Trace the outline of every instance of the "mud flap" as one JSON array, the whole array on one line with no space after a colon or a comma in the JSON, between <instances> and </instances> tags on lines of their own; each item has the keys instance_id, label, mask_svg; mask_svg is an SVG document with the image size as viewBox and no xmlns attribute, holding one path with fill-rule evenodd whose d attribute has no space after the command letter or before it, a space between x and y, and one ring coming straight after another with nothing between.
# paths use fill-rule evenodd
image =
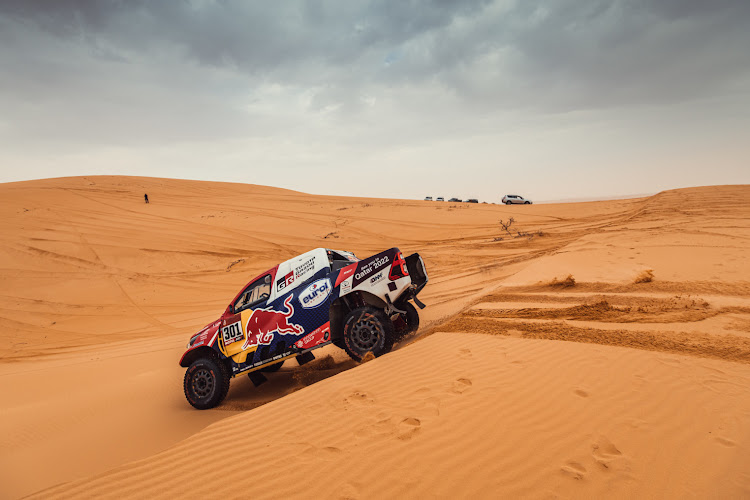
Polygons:
<instances>
[{"instance_id":1,"label":"mud flap","mask_svg":"<svg viewBox=\"0 0 750 500\"><path fill-rule=\"evenodd\" d=\"M420 309L423 309L427 306L419 300L416 295L414 297L413 295L413 300L415 303Z\"/></svg>"},{"instance_id":2,"label":"mud flap","mask_svg":"<svg viewBox=\"0 0 750 500\"><path fill-rule=\"evenodd\" d=\"M256 371L248 373L248 376L251 381L255 387L257 387L264 383L268 380L264 374L258 371Z\"/></svg>"},{"instance_id":3,"label":"mud flap","mask_svg":"<svg viewBox=\"0 0 750 500\"><path fill-rule=\"evenodd\" d=\"M311 352L309 351L296 357L296 359L299 365L303 365L315 359L315 355Z\"/></svg>"}]
</instances>

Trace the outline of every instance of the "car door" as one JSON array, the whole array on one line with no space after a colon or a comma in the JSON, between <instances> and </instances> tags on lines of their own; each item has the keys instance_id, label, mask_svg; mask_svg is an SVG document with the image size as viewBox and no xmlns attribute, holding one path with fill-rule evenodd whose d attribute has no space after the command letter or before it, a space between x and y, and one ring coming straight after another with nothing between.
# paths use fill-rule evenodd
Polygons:
<instances>
[{"instance_id":1,"label":"car door","mask_svg":"<svg viewBox=\"0 0 750 500\"><path fill-rule=\"evenodd\" d=\"M226 356L234 358L236 362L240 363L244 362L248 354L252 352L257 348L258 342L257 335L248 339L247 325L248 321L253 315L256 310L261 310L266 306L270 293L273 276L269 272L254 281L246 287L235 302L230 306L231 310L223 319L220 329L219 344L221 350ZM259 331L256 327L254 332Z\"/></svg>"}]
</instances>

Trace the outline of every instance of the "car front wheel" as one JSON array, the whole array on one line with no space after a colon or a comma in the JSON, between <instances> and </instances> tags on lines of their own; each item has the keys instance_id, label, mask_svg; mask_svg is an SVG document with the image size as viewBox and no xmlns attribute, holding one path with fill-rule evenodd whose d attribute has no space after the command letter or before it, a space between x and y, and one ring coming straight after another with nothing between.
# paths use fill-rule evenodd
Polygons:
<instances>
[{"instance_id":1,"label":"car front wheel","mask_svg":"<svg viewBox=\"0 0 750 500\"><path fill-rule=\"evenodd\" d=\"M228 391L231 376L227 367L217 360L208 358L199 358L190 365L185 374L184 381L184 392L187 400L194 407L201 410L213 408L222 402Z\"/></svg>"},{"instance_id":2,"label":"car front wheel","mask_svg":"<svg viewBox=\"0 0 750 500\"><path fill-rule=\"evenodd\" d=\"M343 330L345 349L354 360L359 361L370 351L375 357L383 355L392 349L395 338L393 323L382 310L369 306L352 310L346 317Z\"/></svg>"}]
</instances>

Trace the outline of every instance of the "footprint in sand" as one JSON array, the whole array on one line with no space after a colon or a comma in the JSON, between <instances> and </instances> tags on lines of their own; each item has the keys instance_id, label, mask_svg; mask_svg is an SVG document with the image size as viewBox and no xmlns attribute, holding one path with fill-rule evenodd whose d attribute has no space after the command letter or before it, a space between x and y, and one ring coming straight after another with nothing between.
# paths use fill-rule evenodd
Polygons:
<instances>
[{"instance_id":1,"label":"footprint in sand","mask_svg":"<svg viewBox=\"0 0 750 500\"><path fill-rule=\"evenodd\" d=\"M574 392L574 394L580 397L585 398L589 397L589 393L587 391L580 389L576 389Z\"/></svg>"},{"instance_id":2,"label":"footprint in sand","mask_svg":"<svg viewBox=\"0 0 750 500\"><path fill-rule=\"evenodd\" d=\"M561 470L564 474L573 478L577 480L581 480L585 477L586 469L583 465L578 462L572 461L568 461L565 465L561 466Z\"/></svg>"},{"instance_id":3,"label":"footprint in sand","mask_svg":"<svg viewBox=\"0 0 750 500\"><path fill-rule=\"evenodd\" d=\"M350 483L345 483L341 488L338 494L338 498L341 500L355 500L361 497L357 487L356 487Z\"/></svg>"},{"instance_id":4,"label":"footprint in sand","mask_svg":"<svg viewBox=\"0 0 750 500\"><path fill-rule=\"evenodd\" d=\"M464 393L467 390L473 385L470 379L466 378L459 378L454 381L451 390L453 393L460 394Z\"/></svg>"},{"instance_id":5,"label":"footprint in sand","mask_svg":"<svg viewBox=\"0 0 750 500\"><path fill-rule=\"evenodd\" d=\"M412 408L420 414L431 416L440 416L440 406L441 402L438 397L429 397L415 403Z\"/></svg>"},{"instance_id":6,"label":"footprint in sand","mask_svg":"<svg viewBox=\"0 0 750 500\"><path fill-rule=\"evenodd\" d=\"M470 349L466 348L462 348L458 351L459 353L459 357L463 359L468 359L472 358L472 354Z\"/></svg>"},{"instance_id":7,"label":"footprint in sand","mask_svg":"<svg viewBox=\"0 0 750 500\"><path fill-rule=\"evenodd\" d=\"M355 390L350 394L343 399L344 407L346 408L353 407L357 407L361 406L370 405L374 403L374 398L370 396L367 392L363 391Z\"/></svg>"},{"instance_id":8,"label":"footprint in sand","mask_svg":"<svg viewBox=\"0 0 750 500\"><path fill-rule=\"evenodd\" d=\"M658 357L657 360L663 364L670 366L681 366L681 361L677 359L664 357Z\"/></svg>"},{"instance_id":9,"label":"footprint in sand","mask_svg":"<svg viewBox=\"0 0 750 500\"><path fill-rule=\"evenodd\" d=\"M340 448L332 446L319 447L310 443L299 443L300 447L302 447L302 453L309 455L313 455L319 458L332 458L343 452Z\"/></svg>"},{"instance_id":10,"label":"footprint in sand","mask_svg":"<svg viewBox=\"0 0 750 500\"><path fill-rule=\"evenodd\" d=\"M728 447L732 447L736 446L736 444L733 440L718 436L714 436L715 441L724 446Z\"/></svg>"},{"instance_id":11,"label":"footprint in sand","mask_svg":"<svg viewBox=\"0 0 750 500\"><path fill-rule=\"evenodd\" d=\"M609 468L612 461L622 456L622 454L614 444L605 437L601 436L596 442L592 444L592 456L595 460L598 463L605 468Z\"/></svg>"},{"instance_id":12,"label":"footprint in sand","mask_svg":"<svg viewBox=\"0 0 750 500\"><path fill-rule=\"evenodd\" d=\"M421 422L419 419L412 417L407 417L401 421L398 427L398 433L397 437L401 440L409 440L413 437L420 431L421 427Z\"/></svg>"}]
</instances>

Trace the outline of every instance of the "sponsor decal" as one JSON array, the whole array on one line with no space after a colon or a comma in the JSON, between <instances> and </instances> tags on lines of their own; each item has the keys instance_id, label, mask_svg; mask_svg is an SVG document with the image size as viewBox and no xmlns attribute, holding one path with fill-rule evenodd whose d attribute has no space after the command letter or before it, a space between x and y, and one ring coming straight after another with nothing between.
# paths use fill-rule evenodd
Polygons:
<instances>
[{"instance_id":1,"label":"sponsor decal","mask_svg":"<svg viewBox=\"0 0 750 500\"><path fill-rule=\"evenodd\" d=\"M305 274L314 268L314 262L315 258L312 257L307 260L298 266L294 270L294 277L297 278Z\"/></svg>"},{"instance_id":2,"label":"sponsor decal","mask_svg":"<svg viewBox=\"0 0 750 500\"><path fill-rule=\"evenodd\" d=\"M281 291L294 282L295 277L293 272L290 272L285 276L281 278L277 281L277 291Z\"/></svg>"},{"instance_id":3,"label":"sponsor decal","mask_svg":"<svg viewBox=\"0 0 750 500\"><path fill-rule=\"evenodd\" d=\"M293 344L300 349L308 349L328 341L330 338L330 323L328 322L315 330Z\"/></svg>"},{"instance_id":4,"label":"sponsor decal","mask_svg":"<svg viewBox=\"0 0 750 500\"><path fill-rule=\"evenodd\" d=\"M382 280L384 276L383 273L384 272L381 272L371 278L370 280L370 284L373 285L377 283Z\"/></svg>"},{"instance_id":5,"label":"sponsor decal","mask_svg":"<svg viewBox=\"0 0 750 500\"><path fill-rule=\"evenodd\" d=\"M356 262L342 269L339 273L336 280L335 286L337 287L343 282L353 275L357 267Z\"/></svg>"},{"instance_id":6,"label":"sponsor decal","mask_svg":"<svg viewBox=\"0 0 750 500\"><path fill-rule=\"evenodd\" d=\"M377 272L381 270L386 266L391 263L391 256L384 252L372 257L369 259L359 262L353 278L353 288L355 288L369 278L373 277Z\"/></svg>"},{"instance_id":7,"label":"sponsor decal","mask_svg":"<svg viewBox=\"0 0 750 500\"><path fill-rule=\"evenodd\" d=\"M299 301L303 308L308 309L317 307L324 303L327 298L330 294L332 289L330 280L327 277L314 282L304 289L299 295Z\"/></svg>"},{"instance_id":8,"label":"sponsor decal","mask_svg":"<svg viewBox=\"0 0 750 500\"><path fill-rule=\"evenodd\" d=\"M228 345L244 339L240 320L225 326L221 328L222 337L224 344Z\"/></svg>"},{"instance_id":9,"label":"sponsor decal","mask_svg":"<svg viewBox=\"0 0 750 500\"><path fill-rule=\"evenodd\" d=\"M390 260L388 256L387 255L380 257L376 257L371 261L361 266L359 270L355 274L355 279L360 282L366 277L373 272L376 271L387 264Z\"/></svg>"},{"instance_id":10,"label":"sponsor decal","mask_svg":"<svg viewBox=\"0 0 750 500\"><path fill-rule=\"evenodd\" d=\"M209 332L207 331L198 336L195 341L191 346L191 348L194 348L203 345L207 342L209 336Z\"/></svg>"},{"instance_id":11,"label":"sponsor decal","mask_svg":"<svg viewBox=\"0 0 750 500\"><path fill-rule=\"evenodd\" d=\"M294 314L294 308L291 302L294 294L290 294L284 301L286 312L277 311L272 309L255 309L247 321L246 325L247 339L243 347L243 349L260 345L270 345L274 338L274 333L285 335L299 335L304 333L304 329L300 325L288 322Z\"/></svg>"},{"instance_id":12,"label":"sponsor decal","mask_svg":"<svg viewBox=\"0 0 750 500\"><path fill-rule=\"evenodd\" d=\"M352 282L351 280L347 280L343 282L342 282L340 286L340 295L344 295L350 292L352 288Z\"/></svg>"}]
</instances>

